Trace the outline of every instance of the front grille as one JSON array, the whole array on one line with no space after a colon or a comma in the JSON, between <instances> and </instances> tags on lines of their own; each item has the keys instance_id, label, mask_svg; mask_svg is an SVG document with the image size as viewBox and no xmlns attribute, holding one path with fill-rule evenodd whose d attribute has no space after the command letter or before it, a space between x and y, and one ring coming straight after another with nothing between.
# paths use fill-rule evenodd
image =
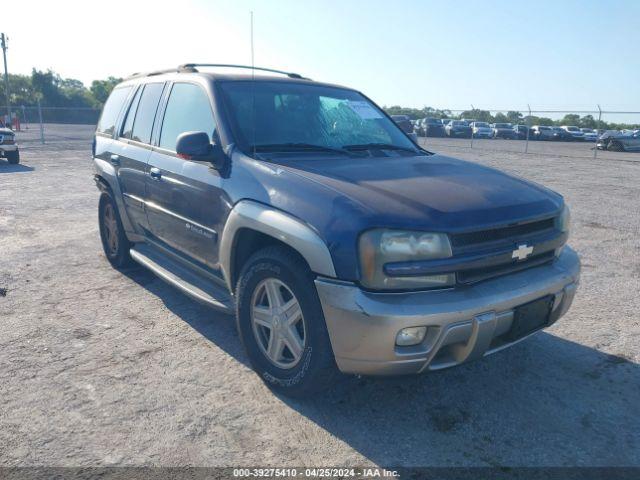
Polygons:
<instances>
[{"instance_id":1,"label":"front grille","mask_svg":"<svg viewBox=\"0 0 640 480\"><path fill-rule=\"evenodd\" d=\"M460 284L468 284L477 282L491 278L516 272L549 263L553 261L555 254L553 250L531 257L527 260L518 262L514 261L509 263L494 265L487 267L461 271L457 273L457 282Z\"/></svg>"},{"instance_id":2,"label":"front grille","mask_svg":"<svg viewBox=\"0 0 640 480\"><path fill-rule=\"evenodd\" d=\"M450 236L452 247L466 247L472 245L511 239L515 241L520 237L533 234L537 234L554 228L555 218L550 218L544 220L505 227L479 231L455 234Z\"/></svg>"},{"instance_id":3,"label":"front grille","mask_svg":"<svg viewBox=\"0 0 640 480\"><path fill-rule=\"evenodd\" d=\"M3 144L10 145L15 143L14 137L11 135L0 135L0 144Z\"/></svg>"}]
</instances>

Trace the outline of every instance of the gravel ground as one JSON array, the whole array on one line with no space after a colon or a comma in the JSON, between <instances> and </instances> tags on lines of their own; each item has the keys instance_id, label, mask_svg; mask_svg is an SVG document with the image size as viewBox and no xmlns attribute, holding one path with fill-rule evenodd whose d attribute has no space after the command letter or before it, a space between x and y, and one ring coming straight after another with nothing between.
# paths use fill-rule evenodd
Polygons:
<instances>
[{"instance_id":1,"label":"gravel ground","mask_svg":"<svg viewBox=\"0 0 640 480\"><path fill-rule=\"evenodd\" d=\"M37 144L37 130L19 136L23 142L22 164L14 167L0 160L0 287L8 289L0 301L0 466L54 465L59 466L121 465L276 466L414 465L429 466L640 466L640 298L640 231L640 154L602 154L594 161L587 145L535 143L540 154L517 153L524 143L503 141L477 142L471 150L465 141L431 140L429 146L432 150L491 165L544 184L564 194L573 211L572 243L583 259L582 283L571 311L552 328L510 349L468 365L422 376L388 379L343 377L332 391L308 401L293 401L273 395L249 369L231 318L212 311L187 298L146 271L119 272L112 269L102 255L97 228L97 189L93 186L90 156L90 127L47 127L48 145Z\"/></svg>"}]
</instances>

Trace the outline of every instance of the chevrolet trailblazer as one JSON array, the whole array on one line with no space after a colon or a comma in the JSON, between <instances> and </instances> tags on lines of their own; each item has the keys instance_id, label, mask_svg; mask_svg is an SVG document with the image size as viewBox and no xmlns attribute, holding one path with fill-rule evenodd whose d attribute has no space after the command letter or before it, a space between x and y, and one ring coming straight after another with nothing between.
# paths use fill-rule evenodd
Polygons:
<instances>
[{"instance_id":1,"label":"chevrolet trailblazer","mask_svg":"<svg viewBox=\"0 0 640 480\"><path fill-rule=\"evenodd\" d=\"M268 385L289 395L300 395L329 386L335 372L370 375L412 374L449 367L499 351L554 323L569 309L578 285L580 266L578 256L566 243L569 235L569 211L560 195L537 184L480 165L425 151L410 139L380 107L356 90L309 80L297 74L257 68L246 75L225 69L229 65L187 64L171 70L135 75L115 87L104 107L93 142L96 184L100 190L99 229L106 259L117 269L136 261L193 298L217 309L235 313L239 335L253 368Z\"/></svg>"}]
</instances>

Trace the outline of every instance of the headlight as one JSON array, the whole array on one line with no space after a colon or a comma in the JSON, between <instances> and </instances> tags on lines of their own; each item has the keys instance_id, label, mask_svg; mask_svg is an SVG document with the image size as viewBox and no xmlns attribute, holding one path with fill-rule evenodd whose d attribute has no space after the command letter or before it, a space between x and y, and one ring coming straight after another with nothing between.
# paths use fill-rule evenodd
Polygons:
<instances>
[{"instance_id":1,"label":"headlight","mask_svg":"<svg viewBox=\"0 0 640 480\"><path fill-rule=\"evenodd\" d=\"M562 232L569 234L570 228L570 221L571 217L569 208L565 205L559 217L557 217L556 224L556 228Z\"/></svg>"},{"instance_id":2,"label":"headlight","mask_svg":"<svg viewBox=\"0 0 640 480\"><path fill-rule=\"evenodd\" d=\"M359 238L359 252L361 271L361 282L365 287L385 290L427 288L451 286L455 283L455 274L421 276L388 277L384 271L384 264L394 262L404 262L445 258L452 257L450 242L446 234L411 231L375 229L365 232Z\"/></svg>"}]
</instances>

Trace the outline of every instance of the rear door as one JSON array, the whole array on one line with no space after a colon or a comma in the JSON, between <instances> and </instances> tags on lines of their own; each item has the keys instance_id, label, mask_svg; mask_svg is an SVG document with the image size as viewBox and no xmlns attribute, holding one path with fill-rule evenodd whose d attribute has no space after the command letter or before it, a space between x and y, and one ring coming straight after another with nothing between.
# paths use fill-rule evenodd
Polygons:
<instances>
[{"instance_id":1,"label":"rear door","mask_svg":"<svg viewBox=\"0 0 640 480\"><path fill-rule=\"evenodd\" d=\"M123 195L124 204L129 217L137 231L144 234L148 229L148 221L145 209L146 187L145 182L147 163L151 154L151 135L159 103L165 83L148 83L139 86L126 114L123 124L119 131L117 140L114 144L111 162L118 166L118 175Z\"/></svg>"},{"instance_id":2,"label":"rear door","mask_svg":"<svg viewBox=\"0 0 640 480\"><path fill-rule=\"evenodd\" d=\"M156 146L149 160L149 174L147 178L147 209L150 229L154 237L178 252L212 268L218 268L218 234L221 222L225 218L227 209L222 199L222 178L209 162L180 159L176 153L176 140L181 133L192 131L203 131L209 135L210 140L214 138L216 125L209 96L203 87L197 83L177 82L172 84L165 108Z\"/></svg>"}]
</instances>

